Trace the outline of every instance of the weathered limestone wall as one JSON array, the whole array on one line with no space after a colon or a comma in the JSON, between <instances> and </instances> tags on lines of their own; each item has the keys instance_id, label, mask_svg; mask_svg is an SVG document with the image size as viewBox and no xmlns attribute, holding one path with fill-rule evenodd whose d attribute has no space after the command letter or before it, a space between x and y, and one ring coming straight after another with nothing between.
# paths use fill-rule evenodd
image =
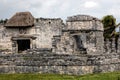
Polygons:
<instances>
[{"instance_id":1,"label":"weathered limestone wall","mask_svg":"<svg viewBox=\"0 0 120 80\"><path fill-rule=\"evenodd\" d=\"M101 22L101 21L96 18L90 16L84 15L78 15L76 16L68 17L66 24L67 25L64 25L62 20L58 18L57 19L41 18L36 19L34 23L35 23L33 27L21 28L7 28L2 25L0 25L0 49L2 50L6 50L7 49L11 51L14 49L12 48L14 40L11 39L14 37L21 38L28 37L26 38L33 37L31 41L31 49L27 50L23 52L25 54L5 54L2 52L0 52L0 73L31 73L29 72L38 73L50 73L69 74L80 75L90 73L95 73L112 71L116 71L120 70L120 38L119 38L116 46L115 38L110 41L108 40L104 42L103 33L103 26Z\"/></svg>"},{"instance_id":2,"label":"weathered limestone wall","mask_svg":"<svg viewBox=\"0 0 120 80\"><path fill-rule=\"evenodd\" d=\"M93 40L93 42L95 45L96 49L95 54L103 54L104 48L103 49L104 44L104 40L103 33L102 31L96 31L95 34L95 44ZM90 49L90 46L89 47ZM94 52L93 51L93 53L94 53Z\"/></svg>"},{"instance_id":3,"label":"weathered limestone wall","mask_svg":"<svg viewBox=\"0 0 120 80\"><path fill-rule=\"evenodd\" d=\"M100 20L94 17L86 15L75 15L77 16L68 17L67 20L67 24L66 22L67 25L65 29L68 30L98 30L103 31L103 26Z\"/></svg>"},{"instance_id":4,"label":"weathered limestone wall","mask_svg":"<svg viewBox=\"0 0 120 80\"><path fill-rule=\"evenodd\" d=\"M96 18L90 16L84 15L79 15L75 16L69 17L68 18L66 25L63 29L63 32L60 39L56 44L56 47L55 46L54 49L56 48L56 49L58 53L60 52L68 54L66 53L73 54L79 53L78 54L82 53L91 54L103 54L104 39L103 36L103 26L101 22L101 21Z\"/></svg>"},{"instance_id":5,"label":"weathered limestone wall","mask_svg":"<svg viewBox=\"0 0 120 80\"><path fill-rule=\"evenodd\" d=\"M29 29L28 27L28 29L24 28L8 28L4 27L0 29L1 35L0 33L1 37L0 35L1 42L0 43L2 49L5 50L7 49L11 51L12 53L13 47L13 42L12 37L19 37L21 35L34 35L35 34L34 31L33 27Z\"/></svg>"},{"instance_id":6,"label":"weathered limestone wall","mask_svg":"<svg viewBox=\"0 0 120 80\"><path fill-rule=\"evenodd\" d=\"M34 49L27 51L27 53L25 54L0 54L0 73L33 73L51 73L64 74L81 75L91 73L109 72L118 71L120 70L120 55L118 54L111 54L93 55L78 55L60 54L55 54L50 52L44 51L42 51L38 49L32 50Z\"/></svg>"},{"instance_id":7,"label":"weathered limestone wall","mask_svg":"<svg viewBox=\"0 0 120 80\"><path fill-rule=\"evenodd\" d=\"M78 49L78 52L76 48L78 47L76 45L79 43L75 41L74 35L80 35L82 42L83 48L85 48L87 52L87 54L102 54L103 52L103 43L102 45L103 41L103 35L102 37L103 32L91 31L88 32L84 31L80 32L79 30L79 32L72 34L69 32L63 32L63 35L58 39L60 40L56 41L56 46L53 48L57 48L57 52L60 53L58 52L62 53L61 52L65 54L71 54L69 53L74 54L75 54L77 51L79 55L80 53Z\"/></svg>"},{"instance_id":8,"label":"weathered limestone wall","mask_svg":"<svg viewBox=\"0 0 120 80\"><path fill-rule=\"evenodd\" d=\"M81 34L77 34L75 35L80 35L81 37L81 39L85 48L87 49L87 54L102 54L103 52L103 44L104 46L103 42L104 44L103 31L103 27L102 22L98 19L91 16L83 15L78 15L76 16L68 17L67 24L67 28L64 30L73 30L71 31L80 30L81 32ZM85 30L86 32L83 31Z\"/></svg>"},{"instance_id":9,"label":"weathered limestone wall","mask_svg":"<svg viewBox=\"0 0 120 80\"><path fill-rule=\"evenodd\" d=\"M4 26L5 25L0 25L0 50L5 51L3 50L10 52L8 51L12 51L12 47L11 36L10 37L7 31ZM13 29L13 31L14 31L14 30Z\"/></svg>"},{"instance_id":10,"label":"weathered limestone wall","mask_svg":"<svg viewBox=\"0 0 120 80\"><path fill-rule=\"evenodd\" d=\"M36 39L31 40L31 47L32 49L39 48L53 48L53 52L57 53L70 54L78 54L82 53L93 54L102 54L104 50L104 53L119 53L120 51L119 46L120 48L119 42L120 38L119 38L116 46L115 40L111 41L105 41L105 44L102 43L104 43L103 38L103 30L102 23L96 18L90 16L84 15L78 15L76 16L68 17L66 24L67 25L64 25L62 20L58 18L57 19L53 19L45 18L47 19L42 18L38 19L35 20L35 24L33 27L23 28L7 28L2 25L0 25L0 49L2 50L6 50L11 51L13 50L12 45L13 47L12 37L16 37L20 35L28 35L36 37ZM81 51L77 50L77 44L80 42L76 42L75 37L73 36L78 35L76 36L80 37L83 48L87 49L85 51Z\"/></svg>"},{"instance_id":11,"label":"weathered limestone wall","mask_svg":"<svg viewBox=\"0 0 120 80\"><path fill-rule=\"evenodd\" d=\"M13 52L13 42L12 38L15 37L21 37L21 39L24 34L24 36L29 35L34 36L35 32L35 31L34 27L28 28L7 28L3 26L0 27L1 28L0 31L1 35L0 33L0 42L1 50L3 50ZM31 43L32 43L32 42L31 41ZM15 43L15 45L16 45L16 44Z\"/></svg>"},{"instance_id":12,"label":"weathered limestone wall","mask_svg":"<svg viewBox=\"0 0 120 80\"><path fill-rule=\"evenodd\" d=\"M35 25L32 27L16 27L8 28L7 26L7 28L2 25L0 27L1 28L0 31L1 35L0 33L0 46L2 50L6 50L6 49L11 51L12 52L17 52L17 44L16 40L14 41L11 39L16 38L21 38L21 39L25 37L28 38L30 37L28 36L32 36L37 38L32 40L31 41L31 47L32 49L35 48L33 49L38 48L52 48L52 39L54 35L61 35L62 31L62 28L64 25L61 19L57 18L59 19L47 19L39 18L41 19L36 19L35 21ZM13 47L13 45L16 45L16 47Z\"/></svg>"},{"instance_id":13,"label":"weathered limestone wall","mask_svg":"<svg viewBox=\"0 0 120 80\"><path fill-rule=\"evenodd\" d=\"M71 37L69 32L63 32L62 36L56 37L54 37L53 41L54 43L53 48L53 52L57 53L58 54L74 54L75 49L74 51L75 44L74 43L74 39ZM55 41L56 40L58 41Z\"/></svg>"},{"instance_id":14,"label":"weathered limestone wall","mask_svg":"<svg viewBox=\"0 0 120 80\"><path fill-rule=\"evenodd\" d=\"M51 19L47 18L49 19L45 18L47 19L43 18L39 18L41 19L36 19L35 25L36 35L37 39L36 40L36 48L52 48L52 40L53 36L61 35L62 29L62 28L64 25L63 26L63 21L62 20L58 18L59 19Z\"/></svg>"}]
</instances>

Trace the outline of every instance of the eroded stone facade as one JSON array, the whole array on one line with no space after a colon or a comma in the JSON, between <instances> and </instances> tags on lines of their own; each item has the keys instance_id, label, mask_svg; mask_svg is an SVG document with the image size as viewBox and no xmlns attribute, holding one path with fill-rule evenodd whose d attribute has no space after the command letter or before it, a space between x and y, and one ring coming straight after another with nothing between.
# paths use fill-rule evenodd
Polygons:
<instances>
[{"instance_id":1,"label":"eroded stone facade","mask_svg":"<svg viewBox=\"0 0 120 80\"><path fill-rule=\"evenodd\" d=\"M68 17L66 24L66 25L62 30L62 35L60 36L60 40L56 42L56 47L54 47L58 50L55 52L61 53L68 54L72 53L70 54L102 54L103 52L104 39L103 36L103 26L101 22L101 21L96 18L94 18L90 16L81 15L77 15L77 16ZM54 38L56 38L55 36Z\"/></svg>"},{"instance_id":2,"label":"eroded stone facade","mask_svg":"<svg viewBox=\"0 0 120 80\"><path fill-rule=\"evenodd\" d=\"M103 32L103 26L100 20L94 17L86 15L75 15L77 16L68 17L65 24L60 18L53 18L55 19L47 18L38 18L34 19L34 25L28 26L22 26L21 28L20 24L14 24L19 26L15 27L9 26L6 27L5 24L1 24L0 27L0 73L50 73L65 74L80 75L90 73L98 73L103 72L116 71L120 70L120 38L118 38L118 40L113 39L104 41ZM24 22L28 22L30 21L26 21ZM29 20L29 15L28 18Z\"/></svg>"},{"instance_id":3,"label":"eroded stone facade","mask_svg":"<svg viewBox=\"0 0 120 80\"><path fill-rule=\"evenodd\" d=\"M34 24L33 26L25 27L9 27L3 26L6 24L1 24L0 27L0 47L1 51L11 52L12 53L16 53L19 51L19 47L18 40L30 40L30 48L28 49L51 49L52 51L53 52L59 54L77 54L75 55L84 54L92 54L96 55L106 53L112 53L110 52L118 53L119 51L119 38L116 43L116 40L112 40L110 41L108 40L104 41L103 32L103 26L100 20L94 17L86 15L75 15L77 16L72 16L67 18L66 23L63 23L63 20L59 18L38 18L34 19Z\"/></svg>"}]
</instances>

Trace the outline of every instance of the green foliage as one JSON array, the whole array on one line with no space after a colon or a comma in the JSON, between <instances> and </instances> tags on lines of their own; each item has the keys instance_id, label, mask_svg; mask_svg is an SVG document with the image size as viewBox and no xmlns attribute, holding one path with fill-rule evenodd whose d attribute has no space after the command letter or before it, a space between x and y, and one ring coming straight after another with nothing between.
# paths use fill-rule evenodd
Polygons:
<instances>
[{"instance_id":1,"label":"green foliage","mask_svg":"<svg viewBox=\"0 0 120 80\"><path fill-rule=\"evenodd\" d=\"M116 19L111 15L106 15L108 16L104 16L102 21L104 25L105 28L111 26L112 27L116 25Z\"/></svg>"},{"instance_id":2,"label":"green foliage","mask_svg":"<svg viewBox=\"0 0 120 80\"><path fill-rule=\"evenodd\" d=\"M9 20L7 19L3 20L2 18L0 21L0 23L5 23Z\"/></svg>"},{"instance_id":3,"label":"green foliage","mask_svg":"<svg viewBox=\"0 0 120 80\"><path fill-rule=\"evenodd\" d=\"M114 35L115 30L116 26L116 19L111 15L106 15L108 16L104 16L102 20L102 21L104 28L104 36L105 40L107 38L112 38Z\"/></svg>"},{"instance_id":4,"label":"green foliage","mask_svg":"<svg viewBox=\"0 0 120 80\"><path fill-rule=\"evenodd\" d=\"M7 19L5 19L4 22L5 23L9 20Z\"/></svg>"},{"instance_id":5,"label":"green foliage","mask_svg":"<svg viewBox=\"0 0 120 80\"><path fill-rule=\"evenodd\" d=\"M52 74L0 74L0 80L120 80L120 72L115 72L111 73L107 73L93 74L79 76L67 75Z\"/></svg>"},{"instance_id":6,"label":"green foliage","mask_svg":"<svg viewBox=\"0 0 120 80\"><path fill-rule=\"evenodd\" d=\"M0 22L1 23L3 23L5 21L1 19Z\"/></svg>"}]
</instances>

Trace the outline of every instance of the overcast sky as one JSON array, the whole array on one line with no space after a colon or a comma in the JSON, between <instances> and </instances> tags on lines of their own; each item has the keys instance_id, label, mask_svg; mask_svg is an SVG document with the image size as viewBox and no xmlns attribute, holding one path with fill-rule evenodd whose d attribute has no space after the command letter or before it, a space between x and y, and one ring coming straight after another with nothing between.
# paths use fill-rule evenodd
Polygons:
<instances>
[{"instance_id":1,"label":"overcast sky","mask_svg":"<svg viewBox=\"0 0 120 80\"><path fill-rule=\"evenodd\" d=\"M91 15L97 17L101 19L104 16L110 14L114 15L115 18L117 18L117 21L120 22L120 0L0 0L0 19L10 18L11 16L17 12L19 12L30 11L33 15L33 16L38 18L41 17L46 17L44 18L48 17L50 18L59 17L65 20L68 17L66 16L70 16L80 14L86 14Z\"/></svg>"}]
</instances>

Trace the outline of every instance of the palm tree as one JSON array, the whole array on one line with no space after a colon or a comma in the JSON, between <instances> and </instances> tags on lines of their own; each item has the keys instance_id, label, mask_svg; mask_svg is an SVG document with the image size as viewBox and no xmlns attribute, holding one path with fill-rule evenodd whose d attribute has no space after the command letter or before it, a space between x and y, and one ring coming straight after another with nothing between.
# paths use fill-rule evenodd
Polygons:
<instances>
[{"instance_id":1,"label":"palm tree","mask_svg":"<svg viewBox=\"0 0 120 80\"><path fill-rule=\"evenodd\" d=\"M114 37L114 38L118 37L118 34L115 29L118 27L119 27L120 23L118 24L116 24L116 18L115 18L111 15L107 15L103 17L102 22L104 26L104 38L107 39L108 38L109 39Z\"/></svg>"}]
</instances>

